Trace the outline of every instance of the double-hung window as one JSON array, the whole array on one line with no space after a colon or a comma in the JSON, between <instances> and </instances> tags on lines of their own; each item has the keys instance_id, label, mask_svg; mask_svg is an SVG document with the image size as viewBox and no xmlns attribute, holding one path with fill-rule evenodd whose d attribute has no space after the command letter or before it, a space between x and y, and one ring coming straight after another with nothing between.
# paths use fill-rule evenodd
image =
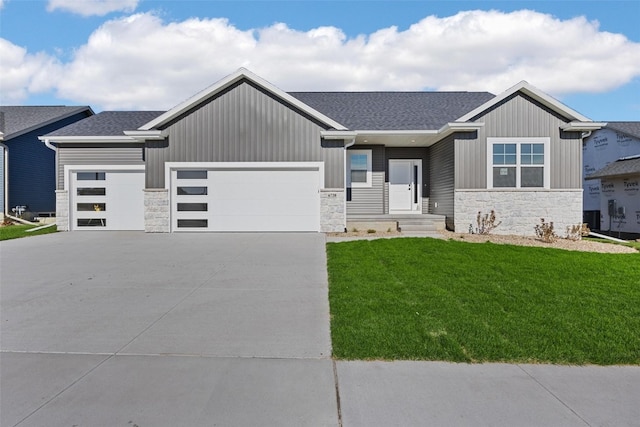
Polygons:
<instances>
[{"instance_id":1,"label":"double-hung window","mask_svg":"<svg viewBox=\"0 0 640 427\"><path fill-rule=\"evenodd\" d=\"M347 150L348 156L348 180L347 184L351 187L372 187L372 150Z\"/></svg>"},{"instance_id":2,"label":"double-hung window","mask_svg":"<svg viewBox=\"0 0 640 427\"><path fill-rule=\"evenodd\" d=\"M488 138L487 157L488 168L487 173L488 188L550 188L549 138L544 137L540 138Z\"/></svg>"}]
</instances>

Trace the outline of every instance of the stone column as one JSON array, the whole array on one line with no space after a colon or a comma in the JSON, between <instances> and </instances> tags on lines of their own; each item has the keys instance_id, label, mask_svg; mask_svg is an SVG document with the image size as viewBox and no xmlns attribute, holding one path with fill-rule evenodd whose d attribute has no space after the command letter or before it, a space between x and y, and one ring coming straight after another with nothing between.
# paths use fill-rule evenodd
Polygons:
<instances>
[{"instance_id":1,"label":"stone column","mask_svg":"<svg viewBox=\"0 0 640 427\"><path fill-rule=\"evenodd\" d=\"M55 190L56 200L56 225L58 231L70 231L69 216L69 195L67 190Z\"/></svg>"},{"instance_id":2,"label":"stone column","mask_svg":"<svg viewBox=\"0 0 640 427\"><path fill-rule=\"evenodd\" d=\"M320 210L320 218L321 232L344 232L346 227L345 206L345 194L343 189L322 189L320 192L320 201L321 205Z\"/></svg>"},{"instance_id":3,"label":"stone column","mask_svg":"<svg viewBox=\"0 0 640 427\"><path fill-rule=\"evenodd\" d=\"M145 232L149 232L166 233L170 232L170 214L169 193L167 189L144 189L144 212Z\"/></svg>"}]
</instances>

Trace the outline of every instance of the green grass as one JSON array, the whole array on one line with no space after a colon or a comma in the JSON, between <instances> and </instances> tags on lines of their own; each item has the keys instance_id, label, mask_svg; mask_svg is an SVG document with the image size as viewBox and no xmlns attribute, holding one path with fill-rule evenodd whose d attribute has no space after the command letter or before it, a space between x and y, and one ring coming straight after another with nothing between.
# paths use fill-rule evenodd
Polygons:
<instances>
[{"instance_id":1,"label":"green grass","mask_svg":"<svg viewBox=\"0 0 640 427\"><path fill-rule=\"evenodd\" d=\"M35 226L25 225L12 225L8 226L4 226L0 227L0 241L38 235L53 233L57 231L55 226L50 227L40 230L32 232L26 232L27 229L35 228Z\"/></svg>"},{"instance_id":2,"label":"green grass","mask_svg":"<svg viewBox=\"0 0 640 427\"><path fill-rule=\"evenodd\" d=\"M378 359L439 360L461 362L513 362L579 364L640 364L640 254L610 254L575 252L554 249L438 240L402 238L327 244L332 344L335 357L343 359Z\"/></svg>"}]
</instances>

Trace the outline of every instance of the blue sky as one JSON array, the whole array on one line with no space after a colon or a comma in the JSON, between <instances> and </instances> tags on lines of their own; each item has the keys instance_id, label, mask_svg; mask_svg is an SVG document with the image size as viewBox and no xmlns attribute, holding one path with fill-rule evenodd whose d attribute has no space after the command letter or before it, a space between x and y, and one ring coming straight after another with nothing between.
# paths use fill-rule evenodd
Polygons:
<instances>
[{"instance_id":1,"label":"blue sky","mask_svg":"<svg viewBox=\"0 0 640 427\"><path fill-rule=\"evenodd\" d=\"M97 111L105 109L167 109L243 65L285 90L487 90L496 94L524 79L594 120L640 120L640 1L614 1L235 1L71 0L0 0L0 102L7 104L89 104Z\"/></svg>"}]
</instances>

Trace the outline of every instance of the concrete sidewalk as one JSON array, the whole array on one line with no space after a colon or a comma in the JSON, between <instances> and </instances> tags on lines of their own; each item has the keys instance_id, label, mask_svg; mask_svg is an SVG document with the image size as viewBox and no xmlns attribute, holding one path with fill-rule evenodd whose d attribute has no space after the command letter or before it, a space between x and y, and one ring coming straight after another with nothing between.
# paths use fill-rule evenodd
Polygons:
<instances>
[{"instance_id":1,"label":"concrete sidewalk","mask_svg":"<svg viewBox=\"0 0 640 427\"><path fill-rule=\"evenodd\" d=\"M332 362L331 357L325 239L321 234L163 234L86 232L53 234L0 243L0 425L5 426L331 426L593 426L598 425L637 426L640 415L640 367L580 367L494 364L472 365L435 362Z\"/></svg>"}]
</instances>

